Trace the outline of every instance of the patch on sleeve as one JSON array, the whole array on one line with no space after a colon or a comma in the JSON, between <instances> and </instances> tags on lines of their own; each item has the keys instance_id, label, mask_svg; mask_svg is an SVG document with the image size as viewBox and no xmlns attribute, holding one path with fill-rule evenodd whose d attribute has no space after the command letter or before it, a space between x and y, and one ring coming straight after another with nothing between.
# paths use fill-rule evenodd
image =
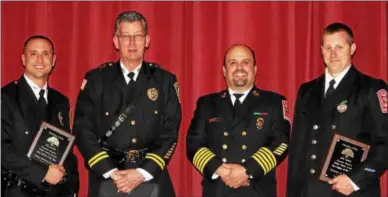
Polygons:
<instances>
[{"instance_id":1,"label":"patch on sleeve","mask_svg":"<svg viewBox=\"0 0 388 197\"><path fill-rule=\"evenodd\" d=\"M377 93L377 95L379 100L380 106L382 113L388 113L388 98L387 91L384 89L380 89Z\"/></svg>"},{"instance_id":2,"label":"patch on sleeve","mask_svg":"<svg viewBox=\"0 0 388 197\"><path fill-rule=\"evenodd\" d=\"M85 90L84 89L87 83L87 80L85 79L84 78L80 88L81 90Z\"/></svg>"},{"instance_id":3,"label":"patch on sleeve","mask_svg":"<svg viewBox=\"0 0 388 197\"><path fill-rule=\"evenodd\" d=\"M181 103L179 93L179 87L178 82L175 82L174 85L174 87L176 91L179 103Z\"/></svg>"},{"instance_id":4,"label":"patch on sleeve","mask_svg":"<svg viewBox=\"0 0 388 197\"><path fill-rule=\"evenodd\" d=\"M284 119L285 119L289 121L290 121L290 117L288 107L287 100L282 100L283 115Z\"/></svg>"}]
</instances>

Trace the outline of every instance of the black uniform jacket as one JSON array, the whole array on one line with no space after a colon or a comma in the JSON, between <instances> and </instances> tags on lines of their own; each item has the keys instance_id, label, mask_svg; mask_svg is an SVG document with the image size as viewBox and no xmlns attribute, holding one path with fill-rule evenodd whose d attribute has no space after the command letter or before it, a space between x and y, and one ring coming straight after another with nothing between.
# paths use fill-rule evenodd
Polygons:
<instances>
[{"instance_id":1,"label":"black uniform jacket","mask_svg":"<svg viewBox=\"0 0 388 197\"><path fill-rule=\"evenodd\" d=\"M77 101L74 128L76 136L76 143L85 160L85 164L89 170L89 196L96 196L103 174L114 168L118 167L116 163L101 146L98 142L99 137L103 136L116 121L118 117L131 102L127 102L129 97L136 101L134 109L128 114L126 119L114 132L107 142L108 145L123 150L137 150L147 148L147 154L144 161L137 166L147 171L154 177L153 181L161 185L160 196L175 196L174 191L167 170L167 165L174 151L176 146L181 118L181 108L178 93L178 84L175 76L153 63L143 62L136 81L136 91L129 92L119 62L115 63L106 63L97 68L93 69L86 74Z\"/></svg>"},{"instance_id":2,"label":"black uniform jacket","mask_svg":"<svg viewBox=\"0 0 388 197\"><path fill-rule=\"evenodd\" d=\"M295 109L294 119L289 152L288 180L287 193L287 197L299 197L303 196L314 197L334 197L343 195L331 190L331 185L318 179L320 175L335 133L357 141L370 145L369 153L366 160L360 164L356 166L346 175L361 189L350 196L357 197L376 197L380 196L380 188L379 177L385 172L385 160L387 160L387 145L385 140L388 133L387 122L387 86L384 81L375 79L359 72L353 65L351 67L331 96L325 99L324 97L325 75L306 83L302 84L299 89Z\"/></svg>"},{"instance_id":3,"label":"black uniform jacket","mask_svg":"<svg viewBox=\"0 0 388 197\"><path fill-rule=\"evenodd\" d=\"M36 120L36 113L38 102L31 88L23 76L18 80L10 83L2 88L1 105L1 159L1 163L3 168L13 171L24 180L38 186L41 184L48 170L48 167L28 158L27 155L29 149L40 126L40 122ZM52 88L48 87L48 105L47 118L46 122L66 131L70 132L69 109L69 102L68 98ZM77 165L77 159L71 150L63 165L66 169L67 179L66 183L54 186L50 196L73 196L74 193L78 193L79 183ZM8 190L11 192L21 192L14 189Z\"/></svg>"},{"instance_id":4,"label":"black uniform jacket","mask_svg":"<svg viewBox=\"0 0 388 197\"><path fill-rule=\"evenodd\" d=\"M227 90L202 97L198 99L196 109L187 136L187 156L194 166L204 177L202 182L203 190L203 196L207 197L226 196L276 197L276 176L275 169L286 157L289 138L290 124L288 116L287 103L284 97L278 94L253 87L243 102L243 115L239 117L233 118L233 107L231 103L230 96ZM212 177L217 169L224 163L242 164L253 178L250 182L250 186L233 189L225 185L220 178L213 180Z\"/></svg>"}]
</instances>

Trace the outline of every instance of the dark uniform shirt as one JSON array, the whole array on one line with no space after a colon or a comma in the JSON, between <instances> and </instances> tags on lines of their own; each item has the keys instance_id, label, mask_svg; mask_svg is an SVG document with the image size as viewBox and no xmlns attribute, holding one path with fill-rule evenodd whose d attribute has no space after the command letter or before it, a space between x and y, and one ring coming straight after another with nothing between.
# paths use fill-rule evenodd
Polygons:
<instances>
[{"instance_id":1,"label":"dark uniform shirt","mask_svg":"<svg viewBox=\"0 0 388 197\"><path fill-rule=\"evenodd\" d=\"M103 174L114 168L118 167L117 163L101 146L98 141L118 119L126 107L135 101L135 106L107 141L107 145L123 150L132 150L147 149L145 160L137 164L134 168L141 168L147 171L155 178L151 179L161 185L161 196L175 196L174 191L167 170L167 165L176 147L181 116L181 108L178 95L178 84L174 75L164 70L154 63L143 62L135 83L136 89L127 87L119 62L102 64L99 68L91 70L86 74L77 100L74 130L78 147L85 160L86 165L89 170L89 196L96 196Z\"/></svg>"},{"instance_id":2,"label":"dark uniform shirt","mask_svg":"<svg viewBox=\"0 0 388 197\"><path fill-rule=\"evenodd\" d=\"M275 93L266 91L253 87L244 100L242 104L242 111L240 116L233 117L233 108L228 91L224 91L212 94L199 98L197 102L197 106L187 136L187 156L194 166L204 177L202 182L203 190L203 196L208 197L223 196L255 196L259 197L264 196L276 197L276 181L275 168L283 161L287 154L287 148L289 139L290 125L288 118L287 102L283 96ZM212 177L217 169L223 163L242 164L252 178L250 186L233 189L226 186L219 178L213 181Z\"/></svg>"},{"instance_id":3,"label":"dark uniform shirt","mask_svg":"<svg viewBox=\"0 0 388 197\"><path fill-rule=\"evenodd\" d=\"M2 152L1 156L2 168L10 170L22 179L37 187L41 186L43 180L48 170L48 166L40 163L27 157L28 151L40 126L42 120L65 131L70 131L69 103L69 99L54 89L49 87L47 89L47 110L46 117L42 119L38 118L38 101L31 88L23 76L16 81L10 83L2 88L1 105L1 137L2 141L1 146ZM48 196L72 196L78 192L79 184L77 165L77 159L71 150L64 163L64 167L66 171L66 182L53 187ZM21 191L19 186L14 185L7 189L7 195L23 197L29 194ZM6 189L2 188L3 192Z\"/></svg>"},{"instance_id":4,"label":"dark uniform shirt","mask_svg":"<svg viewBox=\"0 0 388 197\"><path fill-rule=\"evenodd\" d=\"M349 196L357 197L376 197L380 196L380 189L379 178L385 171L385 161L387 157L386 147L387 125L387 86L384 81L375 79L361 73L352 66L351 67L332 94L325 99L325 77L324 75L314 80L301 85L299 89L295 109L294 120L290 146L288 172L287 197L333 197L342 196L341 194L331 189L331 185L326 182L319 180L331 144L335 133L336 134L370 145L370 149L367 158L361 164L354 166L347 175L360 189Z\"/></svg>"}]
</instances>

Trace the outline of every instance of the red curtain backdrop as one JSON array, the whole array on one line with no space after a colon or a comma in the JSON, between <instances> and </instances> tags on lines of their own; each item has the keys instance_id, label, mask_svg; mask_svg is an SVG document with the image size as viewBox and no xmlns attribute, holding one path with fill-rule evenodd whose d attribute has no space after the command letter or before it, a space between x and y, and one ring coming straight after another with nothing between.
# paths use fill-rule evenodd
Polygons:
<instances>
[{"instance_id":1,"label":"red curtain backdrop","mask_svg":"<svg viewBox=\"0 0 388 197\"><path fill-rule=\"evenodd\" d=\"M144 14L148 20L151 45L146 54L146 60L159 63L166 69L175 73L179 80L183 114L178 146L169 168L178 197L201 196L200 175L186 159L185 138L193 113L196 101L199 96L224 89L225 85L222 73L222 61L225 50L234 43L246 43L256 51L258 66L256 85L261 88L279 92L288 98L292 113L297 89L299 85L320 75L324 70L320 52L320 35L325 26L336 21L347 23L354 31L357 50L354 60L356 67L367 74L386 80L388 76L387 61L387 34L388 2L382 2L6 2L2 1L1 6L1 68L2 86L20 76L23 71L20 58L24 41L32 34L43 34L48 36L54 41L57 58L57 65L49 83L69 97L73 111L81 81L86 71L108 61L115 61L119 58L112 44L114 21L118 13L127 10L137 10ZM87 193L87 172L83 165L83 160L77 150L81 183L80 197L85 197ZM277 170L279 197L285 197L286 169L286 161ZM381 180L382 195L387 197L387 173Z\"/></svg>"}]
</instances>

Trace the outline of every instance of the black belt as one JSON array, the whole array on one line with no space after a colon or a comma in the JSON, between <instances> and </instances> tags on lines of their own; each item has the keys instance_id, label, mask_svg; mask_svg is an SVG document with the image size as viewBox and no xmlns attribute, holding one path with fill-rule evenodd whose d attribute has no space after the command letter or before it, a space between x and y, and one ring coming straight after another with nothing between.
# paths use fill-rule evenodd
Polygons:
<instances>
[{"instance_id":1,"label":"black belt","mask_svg":"<svg viewBox=\"0 0 388 197\"><path fill-rule=\"evenodd\" d=\"M116 160L119 164L125 162L127 162L135 164L139 163L144 160L147 153L147 148L135 150L128 149L130 150L124 150L112 147L103 147L103 150L107 151L108 155L114 160Z\"/></svg>"},{"instance_id":2,"label":"black belt","mask_svg":"<svg viewBox=\"0 0 388 197\"><path fill-rule=\"evenodd\" d=\"M7 185L7 187L17 186L21 188L21 190L25 192L26 193L33 194L39 196L44 196L50 191L51 187L50 185L44 182L41 185L37 186L29 182L22 179L17 175L11 171L6 169L3 169L2 167L2 176L5 181L6 181ZM5 189L7 188L3 188L1 189Z\"/></svg>"}]
</instances>

